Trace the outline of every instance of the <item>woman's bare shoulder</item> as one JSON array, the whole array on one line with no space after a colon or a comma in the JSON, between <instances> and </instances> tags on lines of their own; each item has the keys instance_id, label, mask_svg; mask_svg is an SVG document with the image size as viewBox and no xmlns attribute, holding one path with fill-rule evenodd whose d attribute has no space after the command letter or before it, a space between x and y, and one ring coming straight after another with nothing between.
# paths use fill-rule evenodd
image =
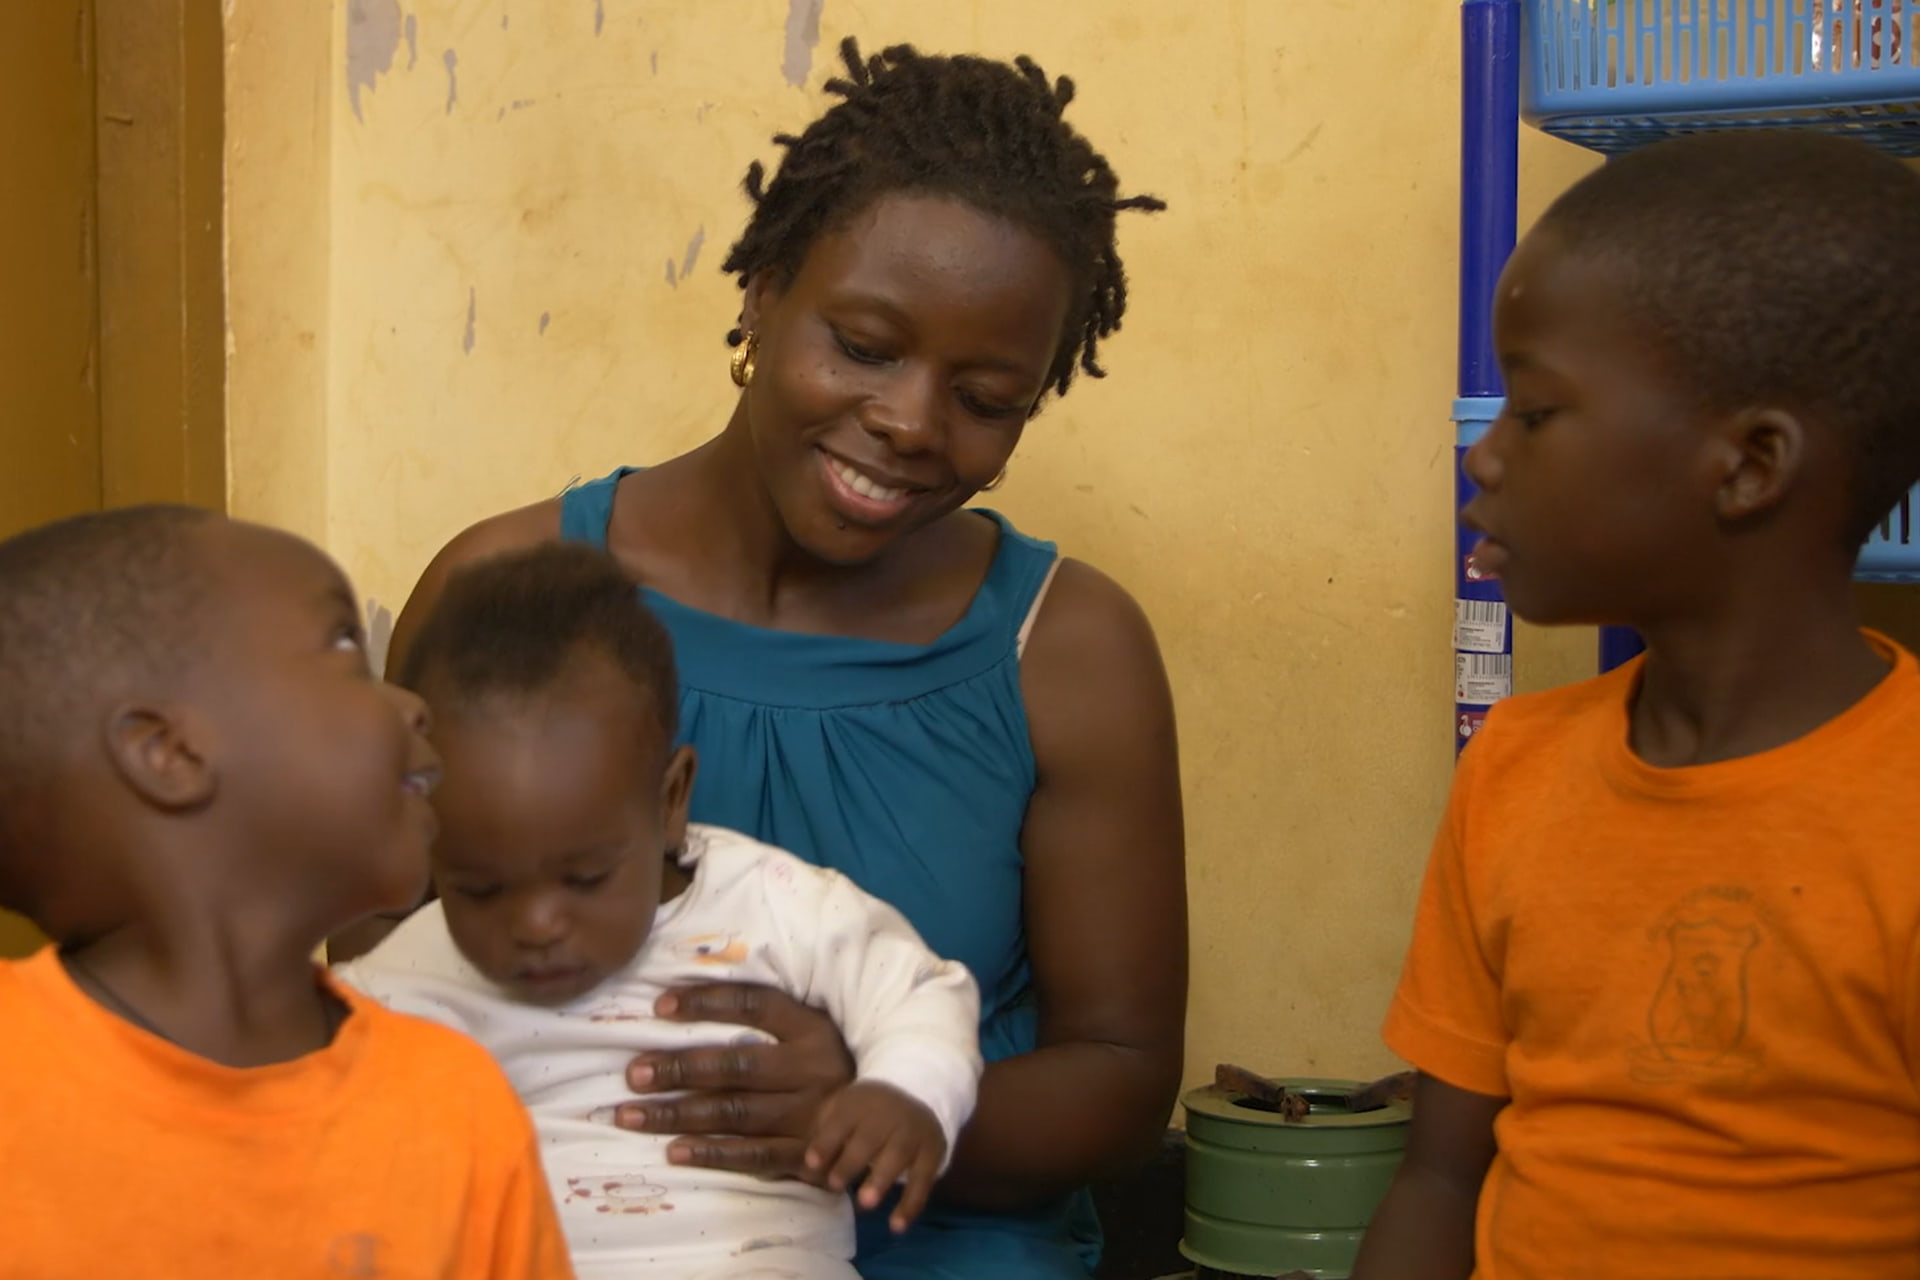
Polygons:
<instances>
[{"instance_id":1,"label":"woman's bare shoulder","mask_svg":"<svg viewBox=\"0 0 1920 1280\"><path fill-rule=\"evenodd\" d=\"M462 567L496 556L558 539L561 531L561 503L557 497L490 517L463 530L442 547L423 572L394 626L387 653L386 670L391 679L404 669L405 658L421 625L432 611L451 576Z\"/></svg>"},{"instance_id":2,"label":"woman's bare shoulder","mask_svg":"<svg viewBox=\"0 0 1920 1280\"><path fill-rule=\"evenodd\" d=\"M435 557L428 570L430 575L437 569L441 574L491 556L526 548L557 539L561 528L561 502L556 497L489 517L470 526L451 539Z\"/></svg>"}]
</instances>

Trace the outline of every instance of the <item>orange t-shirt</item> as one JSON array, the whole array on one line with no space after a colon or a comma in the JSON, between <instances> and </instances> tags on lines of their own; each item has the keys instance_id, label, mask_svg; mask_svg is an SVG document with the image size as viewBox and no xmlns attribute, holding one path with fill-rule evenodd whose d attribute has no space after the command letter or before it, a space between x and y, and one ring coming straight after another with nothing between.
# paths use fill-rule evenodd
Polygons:
<instances>
[{"instance_id":1,"label":"orange t-shirt","mask_svg":"<svg viewBox=\"0 0 1920 1280\"><path fill-rule=\"evenodd\" d=\"M135 1275L151 1280L207 1280L217 1277L303 1280L570 1280L573 1274L542 1172L530 1122L497 1067L477 1045L445 1029L388 1011L344 988L332 987L351 1008L329 1047L291 1062L252 1069L227 1068L196 1057L109 1015L75 987L50 947L24 962L0 963L0 1280L86 1280Z\"/></svg>"},{"instance_id":2,"label":"orange t-shirt","mask_svg":"<svg viewBox=\"0 0 1920 1280\"><path fill-rule=\"evenodd\" d=\"M1511 1100L1495 1124L1499 1151L1482 1190L1476 1233L1480 1280L1810 1277L1832 1280L1920 1275L1920 681L1913 655L1870 635L1895 668L1863 701L1802 739L1756 756L1698 767L1653 769L1628 749L1628 704L1639 664L1569 688L1501 702L1463 756L1420 900L1411 949L1385 1029L1389 1046L1423 1071L1454 1086Z\"/></svg>"}]
</instances>

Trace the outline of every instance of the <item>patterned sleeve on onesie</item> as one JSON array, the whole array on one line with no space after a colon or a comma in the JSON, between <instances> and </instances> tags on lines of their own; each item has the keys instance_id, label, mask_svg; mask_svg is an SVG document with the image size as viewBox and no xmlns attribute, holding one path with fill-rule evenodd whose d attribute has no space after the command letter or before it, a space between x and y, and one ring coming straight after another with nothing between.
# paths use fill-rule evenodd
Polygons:
<instances>
[{"instance_id":1,"label":"patterned sleeve on onesie","mask_svg":"<svg viewBox=\"0 0 1920 1280\"><path fill-rule=\"evenodd\" d=\"M798 998L823 1008L834 1018L855 1060L858 1079L889 1084L929 1107L942 1127L949 1156L974 1106L982 1064L978 1046L979 996L974 980L962 964L936 956L897 910L861 890L840 873L815 867L783 852L772 850L760 871L768 909L784 934L770 956Z\"/></svg>"},{"instance_id":2,"label":"patterned sleeve on onesie","mask_svg":"<svg viewBox=\"0 0 1920 1280\"><path fill-rule=\"evenodd\" d=\"M1435 839L1415 915L1412 940L1383 1031L1388 1047L1426 1074L1460 1088L1500 1098L1508 1095L1505 1056L1508 1039L1502 1014L1500 977L1486 955L1476 915L1471 872L1472 837L1469 811L1472 792L1487 753L1488 730L1496 727L1497 712L1465 751L1456 772L1445 816Z\"/></svg>"}]
</instances>

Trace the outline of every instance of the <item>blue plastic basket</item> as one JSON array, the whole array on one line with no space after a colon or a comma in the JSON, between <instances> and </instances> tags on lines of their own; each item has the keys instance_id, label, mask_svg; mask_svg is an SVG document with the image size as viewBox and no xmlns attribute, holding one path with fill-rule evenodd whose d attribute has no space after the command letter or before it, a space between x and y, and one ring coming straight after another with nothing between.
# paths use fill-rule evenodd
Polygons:
<instances>
[{"instance_id":1,"label":"blue plastic basket","mask_svg":"<svg viewBox=\"0 0 1920 1280\"><path fill-rule=\"evenodd\" d=\"M1798 127L1856 136L1904 157L1920 154L1920 0L1523 0L1522 116L1536 128L1601 152L1617 153L1675 134L1733 127Z\"/></svg>"}]
</instances>

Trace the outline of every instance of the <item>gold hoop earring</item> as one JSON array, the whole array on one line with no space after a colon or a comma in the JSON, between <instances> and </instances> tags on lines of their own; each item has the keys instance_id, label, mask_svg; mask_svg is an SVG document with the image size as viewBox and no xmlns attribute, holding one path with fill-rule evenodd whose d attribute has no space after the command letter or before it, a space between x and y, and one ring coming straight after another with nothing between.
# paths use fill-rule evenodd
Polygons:
<instances>
[{"instance_id":1,"label":"gold hoop earring","mask_svg":"<svg viewBox=\"0 0 1920 1280\"><path fill-rule=\"evenodd\" d=\"M982 492L991 492L997 490L1005 483L1008 473L1007 468L1003 467L1000 473L991 481L982 487Z\"/></svg>"},{"instance_id":2,"label":"gold hoop earring","mask_svg":"<svg viewBox=\"0 0 1920 1280\"><path fill-rule=\"evenodd\" d=\"M730 362L730 372L732 380L737 387L744 389L750 385L754 376L758 339L755 333L748 331L734 350Z\"/></svg>"}]
</instances>

